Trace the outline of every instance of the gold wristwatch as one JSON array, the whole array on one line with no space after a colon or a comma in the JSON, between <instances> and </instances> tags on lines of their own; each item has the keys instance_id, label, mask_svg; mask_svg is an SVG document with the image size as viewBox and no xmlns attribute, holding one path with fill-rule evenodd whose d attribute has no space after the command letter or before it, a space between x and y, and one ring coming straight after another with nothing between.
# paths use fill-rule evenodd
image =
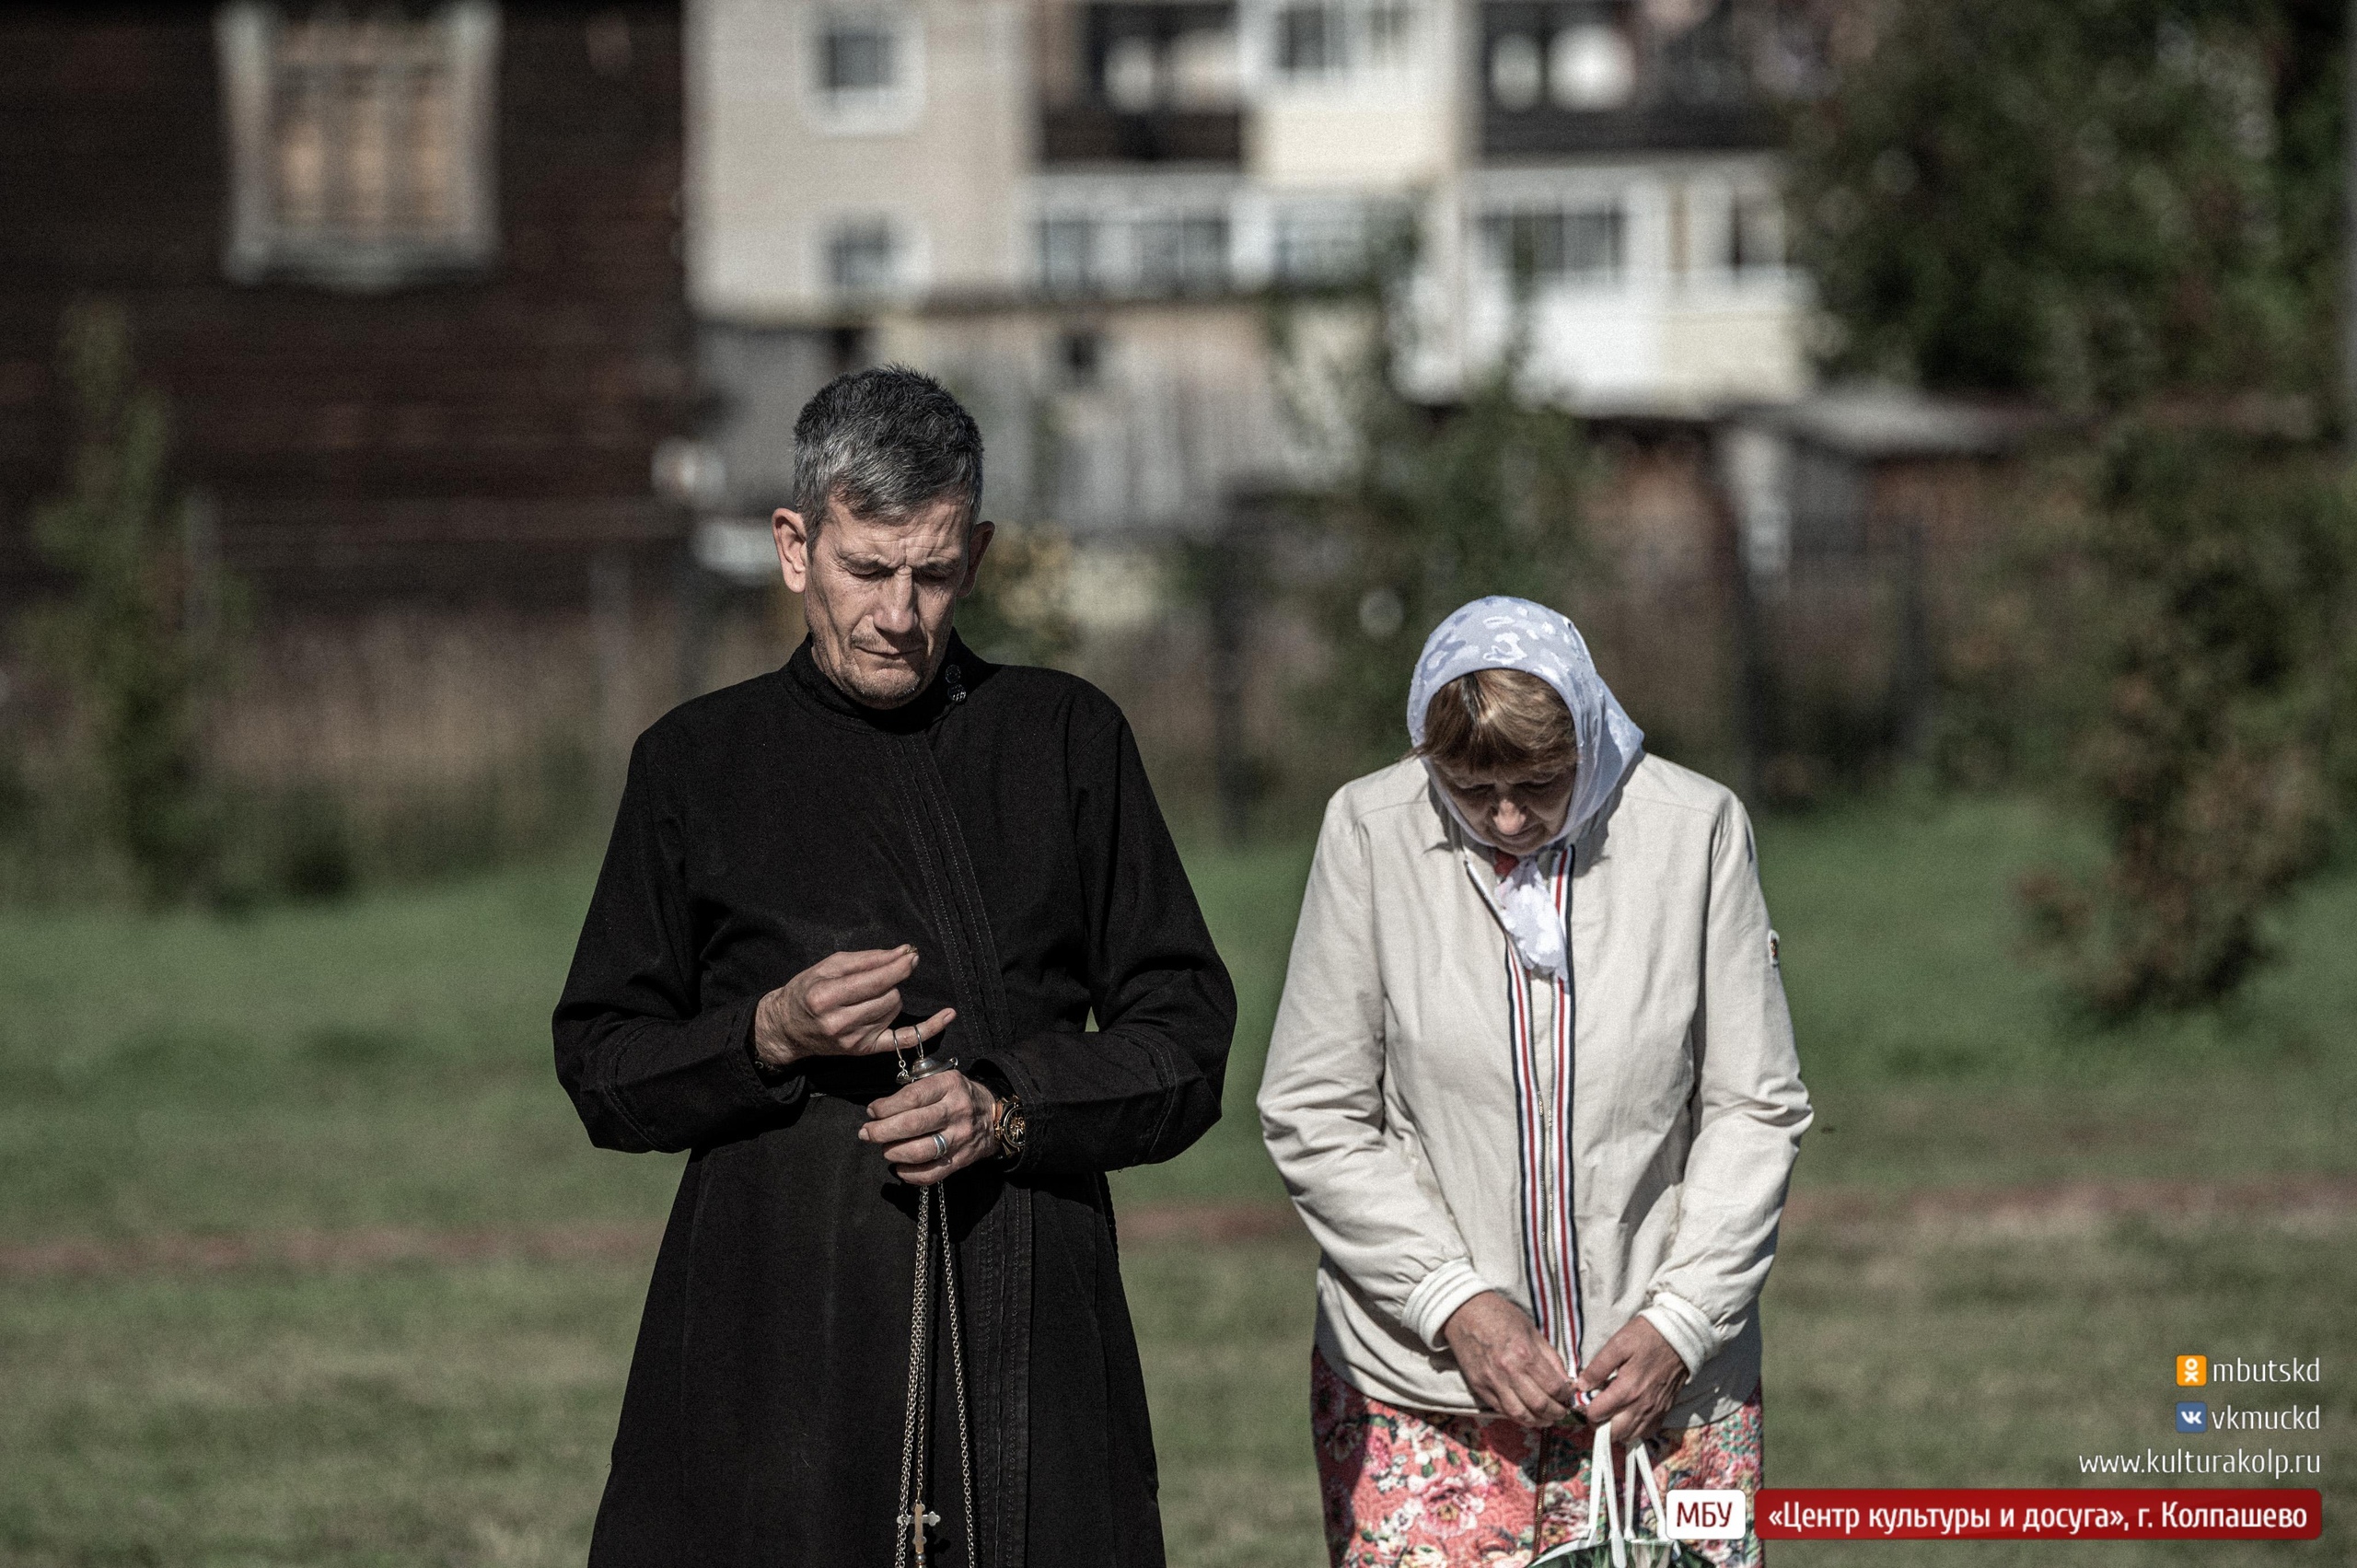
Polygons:
<instances>
[{"instance_id":1,"label":"gold wristwatch","mask_svg":"<svg viewBox=\"0 0 2357 1568\"><path fill-rule=\"evenodd\" d=\"M1024 1151L1027 1130L1026 1118L1019 1097L1010 1094L1001 1098L992 1132L1002 1156L1011 1162L1018 1160Z\"/></svg>"}]
</instances>

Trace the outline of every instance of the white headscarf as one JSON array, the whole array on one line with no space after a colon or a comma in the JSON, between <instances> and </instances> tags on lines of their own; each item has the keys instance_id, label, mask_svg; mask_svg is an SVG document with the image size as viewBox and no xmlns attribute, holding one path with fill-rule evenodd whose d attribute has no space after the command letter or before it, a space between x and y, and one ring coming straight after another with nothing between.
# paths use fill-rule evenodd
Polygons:
<instances>
[{"instance_id":1,"label":"white headscarf","mask_svg":"<svg viewBox=\"0 0 2357 1568\"><path fill-rule=\"evenodd\" d=\"M1564 930L1538 867L1546 848L1576 841L1600 814L1643 755L1643 733L1620 706L1597 672L1584 640L1567 617L1527 599L1492 596L1468 603L1449 616L1429 635L1411 679L1407 717L1411 741L1422 746L1430 701L1444 686L1466 675L1485 668L1514 668L1538 676L1562 697L1573 719L1578 759L1577 779L1562 829L1545 847L1521 858L1500 884L1499 900L1503 919L1527 967L1561 977L1567 968ZM1471 827L1436 775L1434 787L1469 840L1494 849Z\"/></svg>"}]
</instances>

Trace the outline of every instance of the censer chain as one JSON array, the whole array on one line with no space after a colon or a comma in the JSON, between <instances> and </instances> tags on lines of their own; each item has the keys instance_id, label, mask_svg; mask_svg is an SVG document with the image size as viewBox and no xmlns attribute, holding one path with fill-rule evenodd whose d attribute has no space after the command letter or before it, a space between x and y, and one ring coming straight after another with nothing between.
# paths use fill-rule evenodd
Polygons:
<instances>
[{"instance_id":1,"label":"censer chain","mask_svg":"<svg viewBox=\"0 0 2357 1568\"><path fill-rule=\"evenodd\" d=\"M978 1523L972 1469L971 1436L953 1241L948 1223L946 1197L937 1185L928 1185L919 1197L909 1376L896 1536L895 1568L924 1568L927 1559L926 1528L939 1523L939 1516L927 1510L922 1499L923 1473L930 1447L933 1303L931 1257L937 1230L941 1254L941 1277L950 1344L969 1568L976 1561L974 1550Z\"/></svg>"}]
</instances>

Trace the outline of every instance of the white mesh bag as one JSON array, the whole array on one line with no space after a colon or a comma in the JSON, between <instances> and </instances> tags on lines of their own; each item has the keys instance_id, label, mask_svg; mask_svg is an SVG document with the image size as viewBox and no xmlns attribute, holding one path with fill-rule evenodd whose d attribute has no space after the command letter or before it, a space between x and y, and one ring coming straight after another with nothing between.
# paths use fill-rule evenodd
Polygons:
<instances>
[{"instance_id":1,"label":"white mesh bag","mask_svg":"<svg viewBox=\"0 0 2357 1568\"><path fill-rule=\"evenodd\" d=\"M1590 1475L1588 1520L1582 1537L1550 1549L1534 1559L1531 1568L1709 1568L1708 1562L1686 1543L1668 1539L1666 1533L1667 1513L1659 1483L1642 1443L1627 1446L1622 1486L1616 1489L1608 1423L1597 1427ZM1651 1533L1640 1532L1641 1505L1651 1506Z\"/></svg>"}]
</instances>

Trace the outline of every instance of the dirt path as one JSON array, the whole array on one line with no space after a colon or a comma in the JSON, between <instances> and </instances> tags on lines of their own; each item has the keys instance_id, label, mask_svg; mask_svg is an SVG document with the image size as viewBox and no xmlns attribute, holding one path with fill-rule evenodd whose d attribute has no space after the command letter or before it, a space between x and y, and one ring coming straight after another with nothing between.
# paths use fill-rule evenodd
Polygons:
<instances>
[{"instance_id":1,"label":"dirt path","mask_svg":"<svg viewBox=\"0 0 2357 1568\"><path fill-rule=\"evenodd\" d=\"M68 1277L157 1272L215 1272L257 1268L305 1270L353 1269L415 1262L453 1263L505 1259L577 1260L650 1259L660 1229L639 1225L604 1225L528 1229L435 1230L416 1227L379 1226L334 1231L291 1231L232 1234L164 1234L122 1240L69 1238L0 1247L0 1278Z\"/></svg>"},{"instance_id":2,"label":"dirt path","mask_svg":"<svg viewBox=\"0 0 2357 1568\"><path fill-rule=\"evenodd\" d=\"M272 1269L304 1271L348 1270L412 1263L447 1264L511 1259L541 1261L651 1261L660 1230L638 1224L517 1229L436 1230L399 1226L218 1235L168 1234L122 1240L67 1238L0 1246L0 1280ZM1785 1215L1789 1227L1938 1225L1997 1231L2066 1228L2131 1215L2180 1220L2308 1216L2339 1217L2357 1214L2357 1176L2280 1176L2232 1181L2083 1181L2028 1187L1939 1189L1909 1193L1858 1190L1817 1191L1796 1195ZM1301 1227L1289 1207L1260 1202L1141 1204L1120 1214L1120 1237L1131 1245L1225 1245L1296 1237Z\"/></svg>"},{"instance_id":3,"label":"dirt path","mask_svg":"<svg viewBox=\"0 0 2357 1568\"><path fill-rule=\"evenodd\" d=\"M2176 1221L2342 1216L2357 1212L2357 1176L2295 1174L2213 1181L2165 1179L2088 1180L2003 1187L1951 1187L1897 1193L1866 1189L1832 1189L1797 1193L1786 1211L1787 1225L1798 1227L1884 1224L1960 1226L1993 1230L2070 1228L2128 1216Z\"/></svg>"}]
</instances>

